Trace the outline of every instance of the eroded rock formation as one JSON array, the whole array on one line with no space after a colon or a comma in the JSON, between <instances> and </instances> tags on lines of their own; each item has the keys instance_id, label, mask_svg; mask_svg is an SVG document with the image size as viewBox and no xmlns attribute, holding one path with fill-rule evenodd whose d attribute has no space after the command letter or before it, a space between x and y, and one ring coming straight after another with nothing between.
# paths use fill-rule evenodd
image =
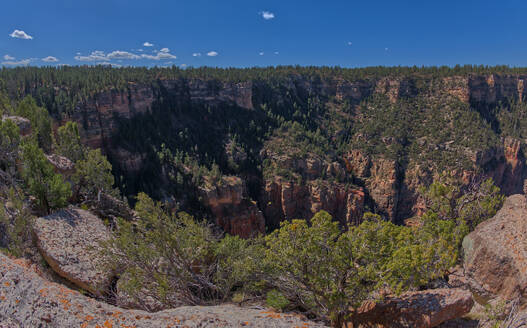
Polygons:
<instances>
[{"instance_id":1,"label":"eroded rock formation","mask_svg":"<svg viewBox=\"0 0 527 328\"><path fill-rule=\"evenodd\" d=\"M359 223L362 217L363 212L365 195L363 190L359 188L354 188L341 183L333 183L317 181L312 181L302 184L300 184L278 178L266 183L260 202L266 217L268 225L275 227L279 226L279 222L285 219L297 219L301 218L308 219L321 210L325 210L330 213L333 217L341 221L342 225Z\"/></svg>"},{"instance_id":2,"label":"eroded rock formation","mask_svg":"<svg viewBox=\"0 0 527 328\"><path fill-rule=\"evenodd\" d=\"M203 200L204 204L210 208L215 218L217 225L223 228L224 231L232 235L237 235L245 238L257 235L256 234L265 232L265 221L262 213L258 208L255 202L251 200L247 193L247 189L245 183L241 178L233 176L222 177L221 182L212 186L204 185L199 188L199 192Z\"/></svg>"}]
</instances>

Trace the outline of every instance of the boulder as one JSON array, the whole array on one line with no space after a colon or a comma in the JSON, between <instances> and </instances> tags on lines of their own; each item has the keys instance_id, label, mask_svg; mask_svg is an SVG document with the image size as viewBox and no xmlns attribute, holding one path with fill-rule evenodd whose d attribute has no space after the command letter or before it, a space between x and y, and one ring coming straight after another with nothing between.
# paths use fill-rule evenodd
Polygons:
<instances>
[{"instance_id":1,"label":"boulder","mask_svg":"<svg viewBox=\"0 0 527 328\"><path fill-rule=\"evenodd\" d=\"M105 261L100 252L100 242L107 240L112 236L103 221L89 212L78 208L68 208L44 217L37 218L34 222L33 230L38 248L44 258L56 273L83 289L97 295L103 295L109 288L113 274L105 265Z\"/></svg>"},{"instance_id":2,"label":"boulder","mask_svg":"<svg viewBox=\"0 0 527 328\"><path fill-rule=\"evenodd\" d=\"M434 289L422 291L405 293L399 297L389 297L380 302L370 301L364 302L357 311L353 321L354 327L401 327L424 328L435 327L445 322L462 317L470 311L474 303L470 291L454 288L452 289Z\"/></svg>"},{"instance_id":3,"label":"boulder","mask_svg":"<svg viewBox=\"0 0 527 328\"><path fill-rule=\"evenodd\" d=\"M505 300L510 300L520 297L525 297L527 292L527 201L524 195L514 195L507 198L501 210L492 218L478 225L475 230L465 237L463 241L465 278L476 297L488 300L497 296Z\"/></svg>"},{"instance_id":4,"label":"boulder","mask_svg":"<svg viewBox=\"0 0 527 328\"><path fill-rule=\"evenodd\" d=\"M47 160L52 164L56 173L62 174L68 177L72 175L74 173L75 169L74 163L69 159L63 156L57 155L58 154L53 154L51 155L46 155Z\"/></svg>"},{"instance_id":5,"label":"boulder","mask_svg":"<svg viewBox=\"0 0 527 328\"><path fill-rule=\"evenodd\" d=\"M95 213L100 217L111 218L115 220L117 218L122 218L126 220L130 220L135 219L135 215L133 210L129 206L126 202L106 193L102 192L98 195L98 201L94 204L93 211Z\"/></svg>"},{"instance_id":6,"label":"boulder","mask_svg":"<svg viewBox=\"0 0 527 328\"><path fill-rule=\"evenodd\" d=\"M0 322L8 327L80 327L84 328L105 327L131 327L140 328L163 327L258 327L262 328L267 327L285 328L294 327L323 327L323 325L308 321L300 315L276 313L262 308L243 308L232 305L210 306L188 306L152 313L139 310L127 310L101 302L83 295L77 291L69 289L59 284L48 281L39 276L34 266L23 260L14 260L0 253Z\"/></svg>"}]
</instances>

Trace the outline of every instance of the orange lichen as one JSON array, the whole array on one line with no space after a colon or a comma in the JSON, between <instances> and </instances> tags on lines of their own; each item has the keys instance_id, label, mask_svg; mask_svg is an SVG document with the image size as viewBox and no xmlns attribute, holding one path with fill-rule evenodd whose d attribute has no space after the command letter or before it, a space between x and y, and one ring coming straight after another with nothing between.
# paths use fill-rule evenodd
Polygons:
<instances>
[{"instance_id":1,"label":"orange lichen","mask_svg":"<svg viewBox=\"0 0 527 328\"><path fill-rule=\"evenodd\" d=\"M277 319L281 318L281 315L277 313L270 313L266 316L268 317Z\"/></svg>"},{"instance_id":2,"label":"orange lichen","mask_svg":"<svg viewBox=\"0 0 527 328\"><path fill-rule=\"evenodd\" d=\"M4 284L7 288L8 286L9 288L10 284L9 282L5 282Z\"/></svg>"},{"instance_id":3,"label":"orange lichen","mask_svg":"<svg viewBox=\"0 0 527 328\"><path fill-rule=\"evenodd\" d=\"M47 288L43 288L39 290L40 295L44 297L46 297L48 294L48 290Z\"/></svg>"},{"instance_id":4,"label":"orange lichen","mask_svg":"<svg viewBox=\"0 0 527 328\"><path fill-rule=\"evenodd\" d=\"M111 322L107 320L106 320L103 325L104 325L105 328L112 328L113 326L112 322Z\"/></svg>"},{"instance_id":5,"label":"orange lichen","mask_svg":"<svg viewBox=\"0 0 527 328\"><path fill-rule=\"evenodd\" d=\"M119 319L119 316L123 313L119 311L115 311L110 315L113 317L117 319Z\"/></svg>"},{"instance_id":6,"label":"orange lichen","mask_svg":"<svg viewBox=\"0 0 527 328\"><path fill-rule=\"evenodd\" d=\"M64 310L69 310L70 306L70 304L69 300L65 299L59 299L59 300L63 305Z\"/></svg>"}]
</instances>

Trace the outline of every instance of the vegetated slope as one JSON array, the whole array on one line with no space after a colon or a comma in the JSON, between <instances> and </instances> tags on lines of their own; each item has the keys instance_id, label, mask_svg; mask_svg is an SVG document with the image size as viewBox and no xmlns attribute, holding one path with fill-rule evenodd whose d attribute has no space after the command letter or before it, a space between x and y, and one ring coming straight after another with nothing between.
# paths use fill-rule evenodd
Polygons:
<instances>
[{"instance_id":1,"label":"vegetated slope","mask_svg":"<svg viewBox=\"0 0 527 328\"><path fill-rule=\"evenodd\" d=\"M375 211L395 221L400 221L419 212L422 203L416 191L442 172L448 172L467 183L483 176L491 176L506 194L521 193L526 173L522 148L527 128L524 81L527 77L526 69L466 66L451 68L377 68L355 69L300 67L287 67L252 69L165 69L85 67L3 69L0 74L3 86L14 99L31 93L60 123L71 119L79 123L84 142L94 147L101 147L110 158L120 190L131 198L141 190L196 214L208 214L228 232L246 236L263 229L263 224L274 229L282 219L305 218L324 208L341 222L359 222L365 210Z\"/></svg>"}]
</instances>

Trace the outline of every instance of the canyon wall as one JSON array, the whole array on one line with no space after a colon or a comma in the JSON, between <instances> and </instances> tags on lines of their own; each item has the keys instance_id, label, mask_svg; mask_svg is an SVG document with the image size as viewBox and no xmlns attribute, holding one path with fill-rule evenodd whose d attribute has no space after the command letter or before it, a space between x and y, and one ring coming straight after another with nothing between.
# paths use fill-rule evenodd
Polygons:
<instances>
[{"instance_id":1,"label":"canyon wall","mask_svg":"<svg viewBox=\"0 0 527 328\"><path fill-rule=\"evenodd\" d=\"M438 174L425 165L414 163L401 164L381 156L367 154L359 150L352 150L334 163L324 163L315 159L278 163L283 166L304 167L308 177L302 181L277 176L261 180L258 195L249 196L243 177L230 177L225 185L199 189L203 204L209 208L215 218L216 223L227 232L246 237L265 230L265 226L275 228L283 219L308 218L321 209L326 210L343 224L360 222L364 210L375 211L394 221L400 221L420 212L423 205L417 191L419 187L430 184ZM131 153L113 142L113 136L118 130L120 120L133 118L140 114L151 115L153 105L161 97L169 95L190 105L198 103L214 107L227 103L248 111L258 111L259 105L256 95L260 82L251 81L232 83L196 79L192 80L159 80L155 86L130 83L125 91L110 90L98 94L88 101L80 104L70 119L80 123L83 142L92 147L100 147L131 172L139 171L146 160L143 154ZM524 82L527 76L502 75L451 77L430 79L418 78L390 78L350 81L340 78L315 81L293 74L284 86L290 93L303 94L316 94L323 98L348 103L356 107L364 100L377 94L386 95L390 102L394 103L401 99L414 97L419 94L438 99L454 99L468 105L490 122L495 114L492 109L501 102L515 101L523 102L525 98ZM466 152L473 162L474 169L460 171L455 174L468 181L473 176L492 177L505 194L523 193L524 180L527 176L524 157L520 147L525 141L509 137L503 137L501 147ZM342 183L322 177L345 175L355 184ZM264 152L259 160L275 160L272 155Z\"/></svg>"}]
</instances>

